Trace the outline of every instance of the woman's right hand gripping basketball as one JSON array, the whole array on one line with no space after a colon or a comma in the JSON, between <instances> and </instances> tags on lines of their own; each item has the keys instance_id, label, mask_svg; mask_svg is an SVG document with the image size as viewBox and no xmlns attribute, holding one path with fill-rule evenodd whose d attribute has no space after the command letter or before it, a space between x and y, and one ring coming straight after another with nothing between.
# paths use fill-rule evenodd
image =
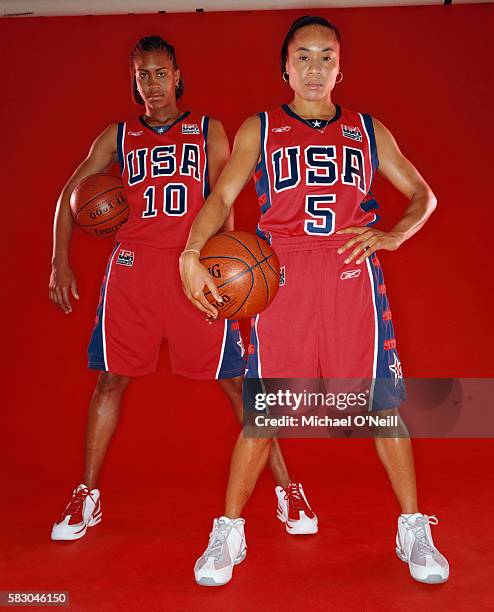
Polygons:
<instances>
[{"instance_id":1,"label":"woman's right hand gripping basketball","mask_svg":"<svg viewBox=\"0 0 494 612\"><path fill-rule=\"evenodd\" d=\"M70 299L69 290L73 297L78 300L79 296L75 277L67 262L53 262L49 285L49 298L56 304L67 314L72 313L72 307Z\"/></svg>"},{"instance_id":2,"label":"woman's right hand gripping basketball","mask_svg":"<svg viewBox=\"0 0 494 612\"><path fill-rule=\"evenodd\" d=\"M208 288L219 305L223 302L211 276L199 260L199 251L209 238L213 236L224 227L228 230L233 230L233 225L225 227L228 221L234 201L253 173L260 155L260 120L258 115L247 119L240 128L236 136L232 155L224 167L217 181L211 180L212 191L194 221L185 250L180 257L179 267L184 291L192 304L207 315L209 320L218 318L218 310L208 302L204 294L204 287Z\"/></svg>"},{"instance_id":3,"label":"woman's right hand gripping basketball","mask_svg":"<svg viewBox=\"0 0 494 612\"><path fill-rule=\"evenodd\" d=\"M186 295L193 305L207 315L209 321L217 319L218 313L217 309L207 301L204 292L205 286L210 291L215 299L218 303L222 302L221 297L215 284L207 269L200 263L198 254L194 251L189 251L181 254L179 262L179 267L183 288Z\"/></svg>"}]
</instances>

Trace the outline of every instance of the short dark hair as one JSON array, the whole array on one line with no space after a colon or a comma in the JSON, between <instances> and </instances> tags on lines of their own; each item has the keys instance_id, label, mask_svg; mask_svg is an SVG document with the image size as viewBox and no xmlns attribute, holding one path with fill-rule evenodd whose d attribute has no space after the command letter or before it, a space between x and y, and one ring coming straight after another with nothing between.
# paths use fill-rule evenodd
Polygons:
<instances>
[{"instance_id":1,"label":"short dark hair","mask_svg":"<svg viewBox=\"0 0 494 612\"><path fill-rule=\"evenodd\" d=\"M341 43L341 36L337 27L325 18L317 16L304 16L295 20L291 25L284 39L281 50L281 71L282 76L286 70L286 66L288 51L288 45L293 38L297 30L310 25L319 25L333 30L338 42Z\"/></svg>"},{"instance_id":2,"label":"short dark hair","mask_svg":"<svg viewBox=\"0 0 494 612\"><path fill-rule=\"evenodd\" d=\"M139 93L135 76L135 72L134 63L135 59L138 54L157 50L162 50L166 52L171 60L172 60L175 71L178 67L178 66L174 47L161 37L156 35L152 35L141 38L135 45L130 54L130 68L132 83L132 95L135 102L141 105L144 105L144 101ZM184 84L181 76L179 82L176 88L176 97L177 101L183 94L184 90Z\"/></svg>"}]
</instances>

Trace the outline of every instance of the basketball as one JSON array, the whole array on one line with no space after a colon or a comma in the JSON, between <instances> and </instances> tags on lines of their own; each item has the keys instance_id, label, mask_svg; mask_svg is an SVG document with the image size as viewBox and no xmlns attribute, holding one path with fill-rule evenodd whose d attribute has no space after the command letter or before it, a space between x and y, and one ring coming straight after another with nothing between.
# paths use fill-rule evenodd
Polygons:
<instances>
[{"instance_id":1,"label":"basketball","mask_svg":"<svg viewBox=\"0 0 494 612\"><path fill-rule=\"evenodd\" d=\"M241 319L248 318L262 311L271 303L279 288L280 268L277 256L265 240L247 232L239 231L220 233L208 240L201 252L200 262L209 270L223 300L223 305L217 304L210 291L204 292L208 301L218 309L219 316L228 319Z\"/></svg>"},{"instance_id":2,"label":"basketball","mask_svg":"<svg viewBox=\"0 0 494 612\"><path fill-rule=\"evenodd\" d=\"M90 234L97 237L105 237L113 234L128 220L129 208L126 197L124 186L121 178L105 173L90 175L78 183L71 194L70 205L74 219L77 225Z\"/></svg>"}]
</instances>

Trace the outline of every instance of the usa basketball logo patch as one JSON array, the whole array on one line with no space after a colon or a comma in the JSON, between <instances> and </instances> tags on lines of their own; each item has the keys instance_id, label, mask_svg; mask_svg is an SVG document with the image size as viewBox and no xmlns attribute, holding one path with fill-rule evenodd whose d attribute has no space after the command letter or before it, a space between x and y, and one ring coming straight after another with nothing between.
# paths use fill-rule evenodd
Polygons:
<instances>
[{"instance_id":1,"label":"usa basketball logo patch","mask_svg":"<svg viewBox=\"0 0 494 612\"><path fill-rule=\"evenodd\" d=\"M357 141L362 142L362 135L358 127L353 127L349 126L341 125L342 133L344 137Z\"/></svg>"},{"instance_id":2,"label":"usa basketball logo patch","mask_svg":"<svg viewBox=\"0 0 494 612\"><path fill-rule=\"evenodd\" d=\"M199 128L197 124L188 124L184 123L183 125L182 123L182 134L200 134L200 132Z\"/></svg>"},{"instance_id":3,"label":"usa basketball logo patch","mask_svg":"<svg viewBox=\"0 0 494 612\"><path fill-rule=\"evenodd\" d=\"M122 249L119 253L116 263L122 265L130 267L132 267L134 262L134 252Z\"/></svg>"}]
</instances>

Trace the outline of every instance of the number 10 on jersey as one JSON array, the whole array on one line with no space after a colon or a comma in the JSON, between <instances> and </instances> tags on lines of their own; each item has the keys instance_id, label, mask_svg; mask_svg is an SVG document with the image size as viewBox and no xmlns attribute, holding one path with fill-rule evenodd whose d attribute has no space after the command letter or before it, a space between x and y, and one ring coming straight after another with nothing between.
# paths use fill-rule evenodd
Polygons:
<instances>
[{"instance_id":1,"label":"number 10 on jersey","mask_svg":"<svg viewBox=\"0 0 494 612\"><path fill-rule=\"evenodd\" d=\"M163 213L170 216L182 216L186 214L187 210L187 187L182 183L169 183L163 187ZM146 208L142 214L142 218L147 218L156 217L158 213L156 206L156 186L149 186L144 193L146 200Z\"/></svg>"}]
</instances>

